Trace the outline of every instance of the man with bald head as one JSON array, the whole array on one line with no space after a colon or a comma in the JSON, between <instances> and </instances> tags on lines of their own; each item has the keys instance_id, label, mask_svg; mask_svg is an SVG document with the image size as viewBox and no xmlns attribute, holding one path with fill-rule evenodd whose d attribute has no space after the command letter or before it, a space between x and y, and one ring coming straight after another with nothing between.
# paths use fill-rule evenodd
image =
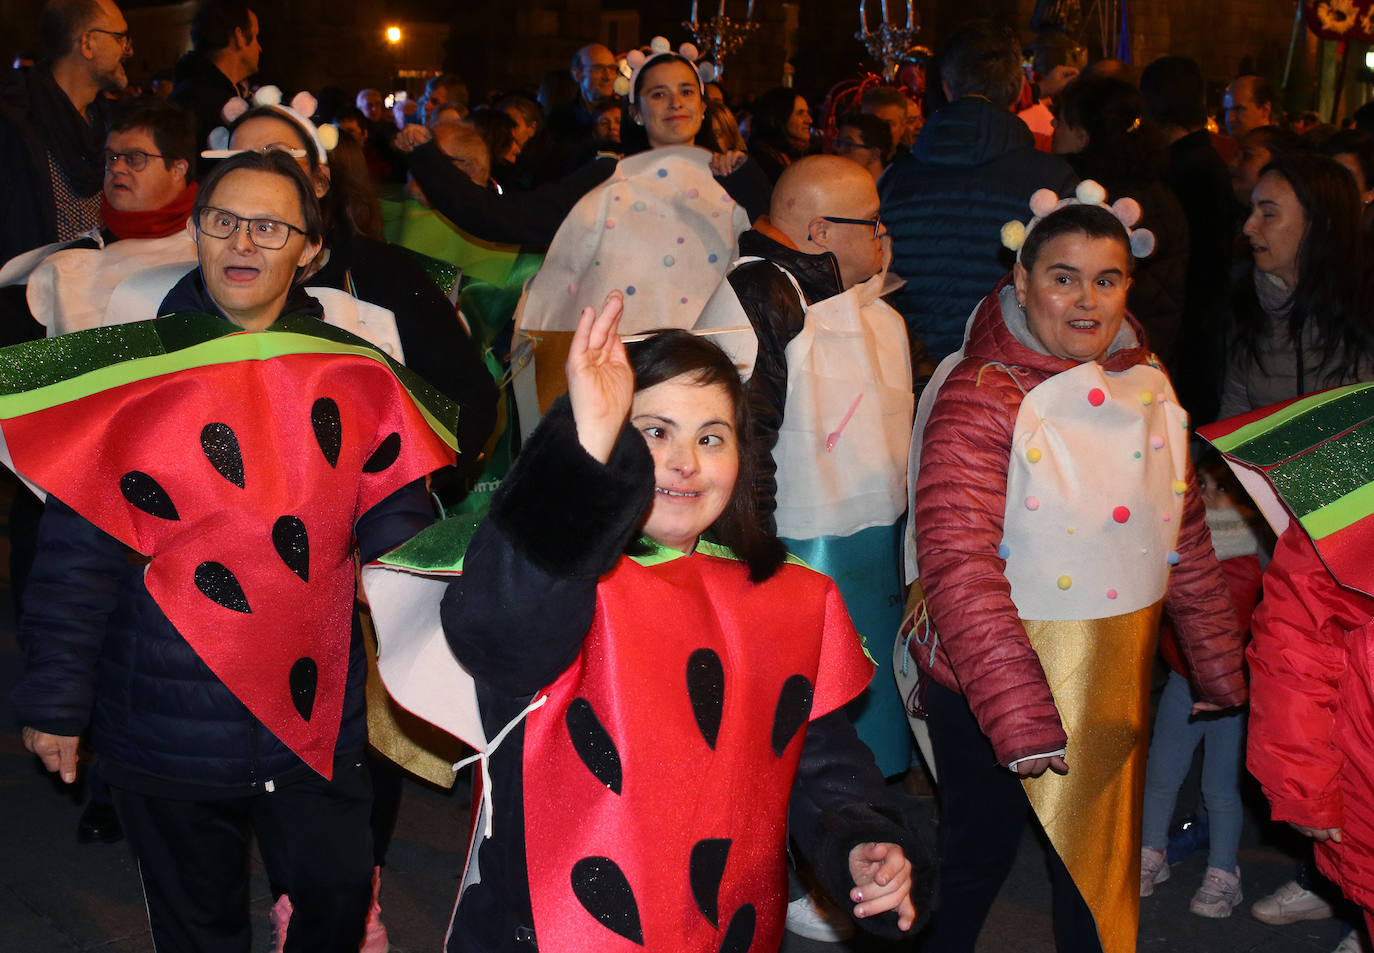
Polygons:
<instances>
[{"instance_id":1,"label":"man with bald head","mask_svg":"<svg viewBox=\"0 0 1374 953\"><path fill-rule=\"evenodd\" d=\"M1268 82L1261 77L1253 75L1242 75L1233 81L1226 89L1223 99L1223 105L1227 134L1238 141L1253 129L1273 124L1274 91Z\"/></svg>"},{"instance_id":2,"label":"man with bald head","mask_svg":"<svg viewBox=\"0 0 1374 953\"><path fill-rule=\"evenodd\" d=\"M595 137L596 119L596 107L604 101L617 99L614 89L614 83L617 73L617 61L614 53L603 44L593 43L581 47L573 57L570 67L570 74L578 89L577 99L554 111L549 120L549 129L555 140L564 146L568 155L576 155L580 148Z\"/></svg>"},{"instance_id":3,"label":"man with bald head","mask_svg":"<svg viewBox=\"0 0 1374 953\"><path fill-rule=\"evenodd\" d=\"M912 417L911 367L904 321L880 299L889 255L875 181L863 166L840 156L803 157L783 171L772 193L770 211L739 237L740 259L727 278L758 336L758 358L747 388L756 453L754 478L759 516L784 539L790 551L835 579L854 622L880 666L867 692L849 709L861 739L870 747L884 776L902 773L910 766L911 738L891 669L891 645L902 616L903 590L899 561L898 526L906 506L905 473ZM789 907L789 930L824 939L795 921L806 913L804 896Z\"/></svg>"}]
</instances>

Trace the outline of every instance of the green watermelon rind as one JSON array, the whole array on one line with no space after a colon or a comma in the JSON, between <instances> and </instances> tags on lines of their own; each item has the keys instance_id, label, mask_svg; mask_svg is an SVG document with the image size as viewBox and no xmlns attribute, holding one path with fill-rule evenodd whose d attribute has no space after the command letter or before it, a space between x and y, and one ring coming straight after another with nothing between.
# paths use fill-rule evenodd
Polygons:
<instances>
[{"instance_id":1,"label":"green watermelon rind","mask_svg":"<svg viewBox=\"0 0 1374 953\"><path fill-rule=\"evenodd\" d=\"M309 354L353 355L382 363L396 375L431 428L453 449L458 449L455 433L458 407L401 364L355 336L309 317L289 316L278 320L266 333L246 333L209 315L179 315L152 321L89 330L16 346L0 355L0 419L10 419L76 401L104 391L159 376L223 364ZM21 391L14 386L19 375L6 372L10 364L24 364L29 381Z\"/></svg>"}]
</instances>

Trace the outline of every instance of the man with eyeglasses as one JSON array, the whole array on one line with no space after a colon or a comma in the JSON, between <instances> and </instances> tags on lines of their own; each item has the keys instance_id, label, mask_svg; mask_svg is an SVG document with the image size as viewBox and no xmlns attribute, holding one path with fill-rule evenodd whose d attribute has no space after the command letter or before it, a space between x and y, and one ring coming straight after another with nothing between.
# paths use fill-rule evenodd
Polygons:
<instances>
[{"instance_id":1,"label":"man with eyeglasses","mask_svg":"<svg viewBox=\"0 0 1374 953\"><path fill-rule=\"evenodd\" d=\"M13 71L0 94L0 222L0 264L30 249L74 238L101 225L102 150L108 119L102 92L127 86L123 63L132 52L127 22L112 0L48 0L39 16L40 60L31 71ZM29 318L21 290L6 289L0 308L0 344L42 336L42 328Z\"/></svg>"},{"instance_id":2,"label":"man with eyeglasses","mask_svg":"<svg viewBox=\"0 0 1374 953\"><path fill-rule=\"evenodd\" d=\"M66 401L94 395L102 412L60 414L50 433L22 430L23 409L0 408L12 466L50 493L20 633L29 650L13 703L26 747L67 784L78 777L77 736L87 723L144 888L154 947L160 950L247 951L251 945L249 853L254 834L270 881L288 891L293 909L283 946L288 953L358 951L373 890L363 639L353 618L355 557L371 561L434 520L423 476L451 462L457 409L361 340L323 325L322 307L296 280L321 249L323 222L313 186L289 155L247 152L224 160L206 177L188 228L197 245L199 266L173 289L154 321L65 337L64 351L47 360L40 344L17 356L0 353L0 365L27 358L36 375L57 373ZM71 447L47 466L39 446L60 441ZM75 351L96 374L64 371Z\"/></svg>"},{"instance_id":3,"label":"man with eyeglasses","mask_svg":"<svg viewBox=\"0 0 1374 953\"><path fill-rule=\"evenodd\" d=\"M158 239L183 230L197 192L193 172L198 151L194 141L193 116L181 109L157 100L135 105L117 117L106 140L103 215L109 237L117 239Z\"/></svg>"},{"instance_id":4,"label":"man with eyeglasses","mask_svg":"<svg viewBox=\"0 0 1374 953\"><path fill-rule=\"evenodd\" d=\"M603 44L593 43L581 47L575 54L570 67L570 74L578 89L578 95L575 101L554 111L549 120L549 130L557 141L565 146L569 156L580 155L579 148L595 138L595 108L603 101L617 99L614 89L614 82L617 75L617 60L615 54Z\"/></svg>"},{"instance_id":5,"label":"man with eyeglasses","mask_svg":"<svg viewBox=\"0 0 1374 953\"><path fill-rule=\"evenodd\" d=\"M880 668L850 713L884 776L902 773L910 766L911 738L891 669L892 639L901 620L903 600L897 526L906 507L905 476L913 410L911 366L903 320L881 300L888 255L875 180L863 167L847 158L820 155L802 158L784 170L773 189L770 212L739 237L740 259L727 279L758 336L758 357L747 389L756 449L754 477L758 515L786 541L789 550L835 579L855 623ZM794 890L788 912L788 931L833 943L852 932L852 923L840 910L812 902L803 890Z\"/></svg>"}]
</instances>

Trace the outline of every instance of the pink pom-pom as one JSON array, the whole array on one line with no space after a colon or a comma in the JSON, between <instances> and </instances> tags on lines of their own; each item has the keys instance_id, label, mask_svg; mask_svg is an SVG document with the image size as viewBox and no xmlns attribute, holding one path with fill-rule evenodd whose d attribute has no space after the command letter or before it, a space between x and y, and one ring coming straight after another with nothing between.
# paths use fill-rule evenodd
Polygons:
<instances>
[{"instance_id":1,"label":"pink pom-pom","mask_svg":"<svg viewBox=\"0 0 1374 953\"><path fill-rule=\"evenodd\" d=\"M1038 189L1030 198L1030 209L1036 217L1042 218L1053 212L1059 204L1059 198L1055 192L1047 188Z\"/></svg>"},{"instance_id":2,"label":"pink pom-pom","mask_svg":"<svg viewBox=\"0 0 1374 953\"><path fill-rule=\"evenodd\" d=\"M643 64L646 58L644 53L640 50L636 49L630 51L626 57L626 61L632 69L639 69Z\"/></svg>"},{"instance_id":3,"label":"pink pom-pom","mask_svg":"<svg viewBox=\"0 0 1374 953\"><path fill-rule=\"evenodd\" d=\"M1110 207L1114 215L1128 228L1134 226L1139 220L1142 213L1137 201L1127 196L1114 201Z\"/></svg>"},{"instance_id":4,"label":"pink pom-pom","mask_svg":"<svg viewBox=\"0 0 1374 953\"><path fill-rule=\"evenodd\" d=\"M314 96L307 91L301 91L291 100L290 104L291 108L302 116L308 118L314 115L317 108L317 102Z\"/></svg>"},{"instance_id":5,"label":"pink pom-pom","mask_svg":"<svg viewBox=\"0 0 1374 953\"><path fill-rule=\"evenodd\" d=\"M684 58L693 62L698 59L699 53L696 46L689 42L684 42L679 48L679 54Z\"/></svg>"},{"instance_id":6,"label":"pink pom-pom","mask_svg":"<svg viewBox=\"0 0 1374 953\"><path fill-rule=\"evenodd\" d=\"M227 101L221 109L221 115L226 123L232 123L240 116L248 110L249 106L245 100L236 96Z\"/></svg>"}]
</instances>

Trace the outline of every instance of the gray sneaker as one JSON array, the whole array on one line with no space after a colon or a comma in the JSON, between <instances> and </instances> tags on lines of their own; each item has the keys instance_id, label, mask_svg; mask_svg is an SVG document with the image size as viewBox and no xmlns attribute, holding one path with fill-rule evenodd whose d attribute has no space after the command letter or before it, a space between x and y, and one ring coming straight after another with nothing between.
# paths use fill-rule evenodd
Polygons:
<instances>
[{"instance_id":1,"label":"gray sneaker","mask_svg":"<svg viewBox=\"0 0 1374 953\"><path fill-rule=\"evenodd\" d=\"M1170 876L1170 868L1166 860L1166 851L1142 846L1141 853L1141 864L1140 897L1148 897L1153 894L1155 885L1167 881Z\"/></svg>"},{"instance_id":2,"label":"gray sneaker","mask_svg":"<svg viewBox=\"0 0 1374 953\"><path fill-rule=\"evenodd\" d=\"M1230 872L1214 867L1208 867L1202 884L1192 897L1189 908L1191 912L1197 915L1212 918L1227 918L1242 900L1242 895L1239 871Z\"/></svg>"}]
</instances>

